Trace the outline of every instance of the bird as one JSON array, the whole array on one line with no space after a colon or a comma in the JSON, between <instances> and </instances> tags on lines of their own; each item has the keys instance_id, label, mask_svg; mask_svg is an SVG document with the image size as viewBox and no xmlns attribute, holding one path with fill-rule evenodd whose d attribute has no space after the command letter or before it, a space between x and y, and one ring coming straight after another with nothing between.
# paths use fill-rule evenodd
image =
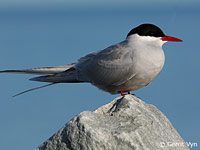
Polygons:
<instances>
[{"instance_id":1,"label":"bird","mask_svg":"<svg viewBox=\"0 0 200 150\"><path fill-rule=\"evenodd\" d=\"M126 93L130 94L131 91L134 91L146 86L159 74L163 67L165 61L165 57L164 52L162 48L163 44L167 42L181 42L182 40L178 38L166 35L164 33L159 27L153 24L149 23L143 23L129 31L125 39L125 40L101 50L94 52L92 52L82 57L73 63L61 66L49 67L41 67L28 69L14 70L4 70L0 71L0 73L13 73L34 74L41 75L36 77L30 78L31 81L47 82L49 84L27 90L13 96L17 96L23 94L27 92L41 88L55 84L64 83L90 83L100 89L106 92L113 94L121 94L122 96Z\"/></svg>"}]
</instances>

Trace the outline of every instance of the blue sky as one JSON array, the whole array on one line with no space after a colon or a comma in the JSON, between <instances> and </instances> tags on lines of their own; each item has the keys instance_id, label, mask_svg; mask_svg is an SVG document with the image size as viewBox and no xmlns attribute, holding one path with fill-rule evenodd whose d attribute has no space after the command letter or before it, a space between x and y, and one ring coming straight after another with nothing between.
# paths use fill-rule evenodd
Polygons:
<instances>
[{"instance_id":1,"label":"blue sky","mask_svg":"<svg viewBox=\"0 0 200 150\"><path fill-rule=\"evenodd\" d=\"M142 1L136 3L131 1L109 1L109 4L102 2L80 1L43 0L42 2L38 0L21 1L1 0L0 7L5 8L0 10L0 70L7 69L14 69L60 65L73 62L87 53L105 48L110 45L122 41L133 27L145 22L153 23L161 27L166 34L183 39L183 43L168 43L164 45L166 60L164 67L160 75L147 87L134 92L138 96L142 98L145 102L153 104L159 108L169 119L184 139L189 142L199 142L200 134L199 108L200 104L199 98L200 54L199 47L200 5L198 1L162 1L162 5L158 4L156 0L151 3L152 5L147 4ZM109 102L118 96L103 92L94 87L89 84L62 84L31 92L12 99L13 95L26 89L44 84L35 82L27 81L34 76L28 75L16 75L0 74L0 117L1 121L0 128L1 149L20 149L22 150L33 149L47 139L75 115L85 110L93 110ZM41 11L39 8L45 8L45 11Z\"/></svg>"},{"instance_id":2,"label":"blue sky","mask_svg":"<svg viewBox=\"0 0 200 150\"><path fill-rule=\"evenodd\" d=\"M51 6L53 7L58 6L73 7L71 6L78 7L89 7L94 6L101 7L101 6L105 7L110 6L108 7L119 6L131 6L129 5L135 6L133 5L141 6L158 5L167 5L171 6L175 4L180 5L185 6L199 4L199 1L197 0L189 0L191 1L185 0L180 1L178 0L162 0L164 1L156 0L147 1L145 0L136 1L130 0L117 0L119 1L113 0L108 0L110 1L104 0L99 1L89 0L47 0L5 0L1 0L0 3L1 4L0 7L4 7L8 8L13 7L47 7Z\"/></svg>"}]
</instances>

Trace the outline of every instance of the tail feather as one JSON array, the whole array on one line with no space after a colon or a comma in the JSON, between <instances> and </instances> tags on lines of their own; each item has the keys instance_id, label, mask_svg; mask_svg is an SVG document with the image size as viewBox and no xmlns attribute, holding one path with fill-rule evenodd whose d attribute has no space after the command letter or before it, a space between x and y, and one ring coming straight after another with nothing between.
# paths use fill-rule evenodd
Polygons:
<instances>
[{"instance_id":1,"label":"tail feather","mask_svg":"<svg viewBox=\"0 0 200 150\"><path fill-rule=\"evenodd\" d=\"M0 71L0 73L12 73L27 74L44 74L48 75L58 73L63 72L69 69L75 65L73 64L68 64L70 65L59 66L53 67L49 67L33 68L29 69L15 70L6 70Z\"/></svg>"},{"instance_id":2,"label":"tail feather","mask_svg":"<svg viewBox=\"0 0 200 150\"><path fill-rule=\"evenodd\" d=\"M31 74L39 74L44 76L35 77L30 79L30 80L35 81L44 82L48 82L50 83L42 86L41 86L29 89L19 93L13 96L14 97L18 96L31 91L39 89L56 84L61 83L77 83L84 82L77 79L77 72L75 68L74 69L74 64L70 64L70 65L59 66L55 67L46 67L36 68L17 70L4 70L0 71L0 73L14 73Z\"/></svg>"},{"instance_id":3,"label":"tail feather","mask_svg":"<svg viewBox=\"0 0 200 150\"><path fill-rule=\"evenodd\" d=\"M70 68L68 72L68 70L64 72L58 73L52 75L48 75L36 77L30 79L28 80L35 81L44 82L59 83L77 83L84 82L77 79L77 72L74 70L71 71Z\"/></svg>"}]
</instances>

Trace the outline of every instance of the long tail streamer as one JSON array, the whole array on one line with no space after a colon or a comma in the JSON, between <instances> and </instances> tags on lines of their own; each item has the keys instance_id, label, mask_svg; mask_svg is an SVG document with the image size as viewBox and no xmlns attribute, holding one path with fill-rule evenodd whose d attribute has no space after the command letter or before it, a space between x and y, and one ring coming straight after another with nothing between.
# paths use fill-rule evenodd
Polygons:
<instances>
[{"instance_id":1,"label":"long tail streamer","mask_svg":"<svg viewBox=\"0 0 200 150\"><path fill-rule=\"evenodd\" d=\"M18 96L26 93L29 92L40 89L46 87L56 84L58 83L51 83L49 84L48 84L41 86L29 89L19 93L13 96L13 97L17 97Z\"/></svg>"}]
</instances>

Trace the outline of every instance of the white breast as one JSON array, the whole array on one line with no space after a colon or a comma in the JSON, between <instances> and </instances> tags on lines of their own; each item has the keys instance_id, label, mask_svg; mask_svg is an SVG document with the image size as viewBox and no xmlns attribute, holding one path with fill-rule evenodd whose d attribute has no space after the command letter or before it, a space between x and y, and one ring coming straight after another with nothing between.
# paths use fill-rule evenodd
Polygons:
<instances>
[{"instance_id":1,"label":"white breast","mask_svg":"<svg viewBox=\"0 0 200 150\"><path fill-rule=\"evenodd\" d=\"M164 53L162 48L162 44L165 44L159 38L149 37L143 37L136 35L136 37L130 40L130 46L132 47L133 51L133 60L135 73L135 77L131 80L132 84L138 84L145 85L147 84L157 76L160 72L161 71L164 64L165 58Z\"/></svg>"}]
</instances>

